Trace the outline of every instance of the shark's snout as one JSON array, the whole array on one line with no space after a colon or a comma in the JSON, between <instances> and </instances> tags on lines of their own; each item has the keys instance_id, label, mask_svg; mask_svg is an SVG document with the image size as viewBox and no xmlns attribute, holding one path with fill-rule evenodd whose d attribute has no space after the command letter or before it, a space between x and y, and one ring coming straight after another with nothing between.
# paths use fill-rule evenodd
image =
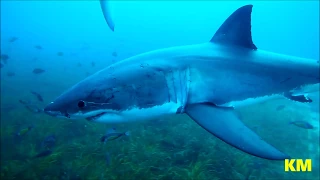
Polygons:
<instances>
[{"instance_id":1,"label":"shark's snout","mask_svg":"<svg viewBox=\"0 0 320 180\"><path fill-rule=\"evenodd\" d=\"M51 102L51 103L47 105L44 109L44 112L49 115L52 116L56 116L61 113L60 112L58 109L58 106L53 102Z\"/></svg>"},{"instance_id":2,"label":"shark's snout","mask_svg":"<svg viewBox=\"0 0 320 180\"><path fill-rule=\"evenodd\" d=\"M47 105L44 109L44 113L48 114L49 115L54 117L69 118L69 119L71 118L70 114L66 111L64 111L63 106L60 105L60 104L53 102L51 102L51 103Z\"/></svg>"}]
</instances>

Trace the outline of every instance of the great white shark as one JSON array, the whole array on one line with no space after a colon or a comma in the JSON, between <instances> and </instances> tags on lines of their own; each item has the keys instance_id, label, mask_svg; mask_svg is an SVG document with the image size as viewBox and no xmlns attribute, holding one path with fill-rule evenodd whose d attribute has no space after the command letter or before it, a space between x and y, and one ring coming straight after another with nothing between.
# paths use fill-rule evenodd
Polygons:
<instances>
[{"instance_id":1,"label":"great white shark","mask_svg":"<svg viewBox=\"0 0 320 180\"><path fill-rule=\"evenodd\" d=\"M290 92L306 85L319 83L319 65L316 60L302 58L269 52L258 49L253 43L251 35L251 19L252 5L246 5L238 9L228 17L214 35L210 41L202 44L174 47L152 51L131 57L113 64L79 82L65 92L44 108L45 112L51 116L75 119L86 119L93 122L120 123L152 118L165 115L185 113L206 130L227 143L249 154L270 160L282 160L290 157L269 144L242 123L234 110L240 106L253 103L274 96L294 97Z\"/></svg>"}]
</instances>

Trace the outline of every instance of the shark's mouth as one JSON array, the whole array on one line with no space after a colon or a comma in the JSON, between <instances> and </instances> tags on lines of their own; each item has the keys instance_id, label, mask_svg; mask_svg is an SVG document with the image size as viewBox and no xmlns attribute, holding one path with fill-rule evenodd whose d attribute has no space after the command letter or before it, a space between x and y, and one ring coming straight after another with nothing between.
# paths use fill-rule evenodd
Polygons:
<instances>
[{"instance_id":1,"label":"shark's mouth","mask_svg":"<svg viewBox=\"0 0 320 180\"><path fill-rule=\"evenodd\" d=\"M90 121L94 121L98 119L107 113L105 112L103 112L96 115L92 116L86 118L86 120Z\"/></svg>"}]
</instances>

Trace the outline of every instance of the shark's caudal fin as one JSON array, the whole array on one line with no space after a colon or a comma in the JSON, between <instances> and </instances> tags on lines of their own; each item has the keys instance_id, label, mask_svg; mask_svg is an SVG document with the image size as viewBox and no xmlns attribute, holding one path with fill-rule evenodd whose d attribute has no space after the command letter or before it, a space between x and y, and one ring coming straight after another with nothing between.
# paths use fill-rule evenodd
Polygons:
<instances>
[{"instance_id":1,"label":"shark's caudal fin","mask_svg":"<svg viewBox=\"0 0 320 180\"><path fill-rule=\"evenodd\" d=\"M100 0L100 5L105 19L109 27L113 32L114 30L114 25L115 27L113 20L111 16L110 9L110 7L109 0Z\"/></svg>"},{"instance_id":2,"label":"shark's caudal fin","mask_svg":"<svg viewBox=\"0 0 320 180\"><path fill-rule=\"evenodd\" d=\"M234 12L234 13L230 15L220 27L210 41L211 42L230 45L239 46L247 48L256 50L257 48L253 43L251 33L251 14L253 5L247 5L242 7L241 7Z\"/></svg>"},{"instance_id":3,"label":"shark's caudal fin","mask_svg":"<svg viewBox=\"0 0 320 180\"><path fill-rule=\"evenodd\" d=\"M224 108L220 108L213 105L207 104L193 104L186 107L186 113L201 126L208 131L220 139L229 144L243 151L252 155L267 159L274 160L281 160L291 158L278 150L274 147L264 141L256 134L242 123L236 115L232 109Z\"/></svg>"}]
</instances>

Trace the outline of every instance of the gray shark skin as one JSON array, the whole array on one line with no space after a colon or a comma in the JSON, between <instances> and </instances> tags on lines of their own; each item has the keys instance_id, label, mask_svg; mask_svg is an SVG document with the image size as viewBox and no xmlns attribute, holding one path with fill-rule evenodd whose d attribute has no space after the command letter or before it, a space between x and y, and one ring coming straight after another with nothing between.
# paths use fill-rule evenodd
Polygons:
<instances>
[{"instance_id":1,"label":"gray shark skin","mask_svg":"<svg viewBox=\"0 0 320 180\"><path fill-rule=\"evenodd\" d=\"M272 96L279 96L284 93L305 85L319 83L319 65L316 60L294 57L260 50L253 44L251 36L251 17L252 5L246 5L236 10L221 26L209 42L201 44L161 49L137 55L111 65L76 84L44 108L45 112L52 116L74 119L86 119L93 122L118 123L154 118L159 116L184 113L188 114L192 119L209 132L230 145L252 155L271 160L282 160L290 157L264 141L240 121L233 109L247 101Z\"/></svg>"}]
</instances>

